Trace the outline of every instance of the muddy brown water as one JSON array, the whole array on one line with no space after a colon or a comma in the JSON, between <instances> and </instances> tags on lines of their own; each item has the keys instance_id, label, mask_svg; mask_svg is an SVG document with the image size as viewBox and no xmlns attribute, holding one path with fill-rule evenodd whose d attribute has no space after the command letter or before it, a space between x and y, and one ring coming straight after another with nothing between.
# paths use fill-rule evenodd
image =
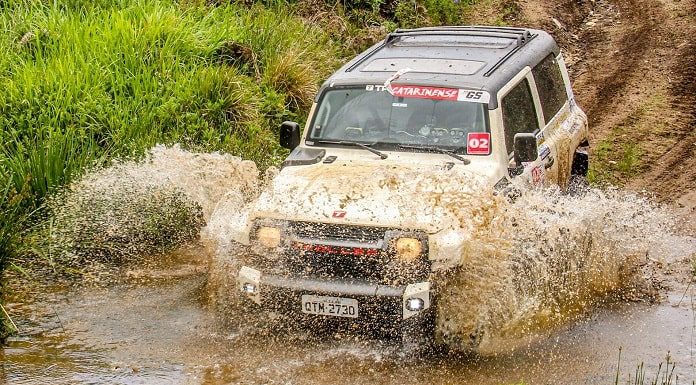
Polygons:
<instances>
[{"instance_id":1,"label":"muddy brown water","mask_svg":"<svg viewBox=\"0 0 696 385\"><path fill-rule=\"evenodd\" d=\"M561 328L533 339L524 346L508 352L486 357L456 354L416 355L402 349L396 342L348 336L316 335L301 329L276 333L274 328L237 330L222 326L208 309L206 302L206 272L202 264L176 259L165 267L132 272L104 287L82 287L69 289L55 285L39 287L34 294L9 298L9 308L21 331L0 352L0 383L15 384L387 384L518 384L614 384L620 346L622 350L620 383L626 383L639 363L644 362L647 379L653 377L668 353L676 364L675 375L679 375L679 383L689 383L696 378L696 360L694 356L694 289L686 286L670 291L659 304L609 301Z\"/></svg>"},{"instance_id":2,"label":"muddy brown water","mask_svg":"<svg viewBox=\"0 0 696 385\"><path fill-rule=\"evenodd\" d=\"M177 208L166 206L153 213L143 213L139 206L127 204L135 194L145 201L161 192L178 191L201 206L207 225L200 234L207 251L194 248L160 258L144 258L148 265L93 273L100 281L65 287L55 283L33 284L10 280L14 290L7 298L7 308L21 331L0 352L0 384L520 384L612 384L616 376L619 347L623 348L619 374L623 383L642 361L649 380L669 352L682 385L696 378L693 350L694 317L691 260L696 253L696 239L675 234L673 229L692 228L644 198L619 192L593 190L576 196L545 190L530 190L513 203L497 198L487 190L473 200L453 185L450 193L434 192L438 208L464 220L463 227L471 237L466 255L467 266L453 283L450 301L440 307L449 318L448 330L467 332L467 325L483 325L491 336L499 336L494 355L481 356L456 354L418 355L394 341L317 332L313 327L265 320L266 327L229 328L220 323L208 304L208 278L229 276L219 269L207 272L208 261L227 261L235 252L233 224L240 223L264 185L254 163L223 154L202 154L157 145L146 162L120 162L107 169L91 172L52 206L60 232L52 232L51 250L71 257L74 250L87 250L85 260L95 259L88 252L121 247L122 255L139 254L151 249L131 249L144 220ZM649 290L662 276L670 289L662 291L664 299L654 304L603 299L605 293L641 282ZM545 323L557 315L563 321L560 327ZM508 337L522 331L523 344ZM638 286L636 298L648 298ZM523 328L533 320L539 329Z\"/></svg>"}]
</instances>

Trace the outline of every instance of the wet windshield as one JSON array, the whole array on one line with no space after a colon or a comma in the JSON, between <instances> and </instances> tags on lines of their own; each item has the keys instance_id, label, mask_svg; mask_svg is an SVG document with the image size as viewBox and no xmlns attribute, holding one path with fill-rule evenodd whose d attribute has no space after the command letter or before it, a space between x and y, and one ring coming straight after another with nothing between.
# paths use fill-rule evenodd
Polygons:
<instances>
[{"instance_id":1,"label":"wet windshield","mask_svg":"<svg viewBox=\"0 0 696 385\"><path fill-rule=\"evenodd\" d=\"M312 142L358 142L386 149L440 148L463 154L473 154L486 155L490 153L490 136L488 132L486 114L486 104L457 100L459 90L453 89L411 86L406 90L400 86L392 93L382 87L372 86L363 86L359 88L344 88L329 90L321 98L308 140Z\"/></svg>"}]
</instances>

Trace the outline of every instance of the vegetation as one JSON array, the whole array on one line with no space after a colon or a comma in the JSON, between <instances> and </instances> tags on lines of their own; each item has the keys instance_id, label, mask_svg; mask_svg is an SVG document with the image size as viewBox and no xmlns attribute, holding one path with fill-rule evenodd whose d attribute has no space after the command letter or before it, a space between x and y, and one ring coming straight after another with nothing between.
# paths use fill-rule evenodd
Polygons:
<instances>
[{"instance_id":1,"label":"vegetation","mask_svg":"<svg viewBox=\"0 0 696 385\"><path fill-rule=\"evenodd\" d=\"M619 143L610 139L604 139L598 143L593 153L593 157L588 174L588 178L591 183L599 185L613 184L614 185L621 185L631 177L637 175L644 167L641 161L642 150L636 143L632 142Z\"/></svg>"},{"instance_id":2,"label":"vegetation","mask_svg":"<svg viewBox=\"0 0 696 385\"><path fill-rule=\"evenodd\" d=\"M282 155L276 143L274 130L284 118L294 118L308 107L319 82L334 67L337 57L335 46L318 27L309 25L280 8L271 10L258 6L248 8L227 4L211 7L201 3L135 0L115 2L68 2L63 4L34 1L4 2L0 4L0 23L4 32L0 37L0 144L0 263L3 267L18 255L19 236L25 227L21 219L40 208L45 198L90 166L101 164L112 158L138 156L157 143L177 143L200 150L224 150L256 161L263 166L275 163Z\"/></svg>"},{"instance_id":3,"label":"vegetation","mask_svg":"<svg viewBox=\"0 0 696 385\"><path fill-rule=\"evenodd\" d=\"M664 111L668 109L667 97L660 93L656 94L644 100L629 116L614 127L606 137L594 145L588 177L591 183L602 185L610 184L620 186L647 169L651 163L658 162L663 150L672 146L677 139L670 127L674 126L674 117L665 116ZM649 140L652 138L661 138L658 140Z\"/></svg>"},{"instance_id":4,"label":"vegetation","mask_svg":"<svg viewBox=\"0 0 696 385\"><path fill-rule=\"evenodd\" d=\"M646 378L646 369L643 362L637 365L633 376L629 375L626 381L620 381L621 373L620 374L622 348L619 348L619 352L615 376L614 385L618 385L621 383L626 383L632 385L670 385L679 383L679 376L674 373L677 364L672 360L668 351L665 362L660 362L657 367L654 376Z\"/></svg>"},{"instance_id":5,"label":"vegetation","mask_svg":"<svg viewBox=\"0 0 696 385\"><path fill-rule=\"evenodd\" d=\"M22 213L20 210L20 205L21 197L13 193L12 186L8 180L0 190L0 274L4 271L11 258L16 255L16 251L22 223ZM13 329L11 321L3 309L0 309L0 341L3 341ZM0 280L0 294L2 287L2 283Z\"/></svg>"},{"instance_id":6,"label":"vegetation","mask_svg":"<svg viewBox=\"0 0 696 385\"><path fill-rule=\"evenodd\" d=\"M339 3L304 1L287 3L283 1L243 2L192 0L146 0L88 1L0 0L0 82L4 85L0 91L0 272L21 255L34 254L23 238L32 223L46 220L44 201L91 166L103 165L113 158L137 158L157 143L179 143L186 148L204 151L221 150L253 160L262 168L278 162L284 154L276 142L276 128L283 119L302 120L321 81L345 58L371 44L393 28L460 22L470 1L456 3L449 0L355 0ZM158 223L152 227L159 229L167 224Z\"/></svg>"}]
</instances>

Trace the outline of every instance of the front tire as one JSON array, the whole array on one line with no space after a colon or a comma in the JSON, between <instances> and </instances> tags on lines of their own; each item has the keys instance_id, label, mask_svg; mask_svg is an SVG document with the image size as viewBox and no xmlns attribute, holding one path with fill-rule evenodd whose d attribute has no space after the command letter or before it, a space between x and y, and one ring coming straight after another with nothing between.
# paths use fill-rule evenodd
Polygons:
<instances>
[{"instance_id":1,"label":"front tire","mask_svg":"<svg viewBox=\"0 0 696 385\"><path fill-rule=\"evenodd\" d=\"M589 167L589 157L588 150L589 144L586 139L575 151L568 183L568 193L575 194L583 193L589 189L589 182L587 178Z\"/></svg>"},{"instance_id":2,"label":"front tire","mask_svg":"<svg viewBox=\"0 0 696 385\"><path fill-rule=\"evenodd\" d=\"M406 352L417 356L428 355L440 352L444 350L446 346L442 344L438 344L435 337L436 329L436 312L434 306L422 313L417 315L409 319L403 321L400 332L401 343L402 349Z\"/></svg>"}]
</instances>

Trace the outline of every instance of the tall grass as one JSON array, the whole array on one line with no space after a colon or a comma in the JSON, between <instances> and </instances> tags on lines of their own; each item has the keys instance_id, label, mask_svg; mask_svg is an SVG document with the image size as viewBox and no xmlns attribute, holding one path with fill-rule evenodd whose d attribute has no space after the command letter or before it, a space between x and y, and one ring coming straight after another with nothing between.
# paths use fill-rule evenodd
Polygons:
<instances>
[{"instance_id":1,"label":"tall grass","mask_svg":"<svg viewBox=\"0 0 696 385\"><path fill-rule=\"evenodd\" d=\"M283 119L303 115L320 83L337 64L335 44L318 27L309 25L282 8L244 7L226 1L213 6L204 1L146 0L89 1L0 0L0 171L0 271L17 252L18 238L24 227L19 219L41 207L45 198L88 168L118 157L138 157L157 143L178 143L196 150L221 150L254 160L262 167L278 162L283 153L277 144L276 128Z\"/></svg>"},{"instance_id":2,"label":"tall grass","mask_svg":"<svg viewBox=\"0 0 696 385\"><path fill-rule=\"evenodd\" d=\"M1 180L11 179L17 190L29 180L32 196L39 200L92 162L116 156L138 155L158 142L177 142L205 150L226 150L266 165L274 163L280 155L274 132L277 121L307 107L319 82L332 69L334 53L331 42L317 28L308 26L279 9L271 11L261 8L244 9L230 4L213 7L200 3L177 4L173 1L134 0L115 2L70 2L60 5L38 1L7 2L0 11L0 53L0 83L4 84L0 92ZM247 48L258 63L249 63L249 58L225 59L221 48L231 42ZM258 67L258 73L247 71L249 64Z\"/></svg>"},{"instance_id":3,"label":"tall grass","mask_svg":"<svg viewBox=\"0 0 696 385\"><path fill-rule=\"evenodd\" d=\"M26 216L21 209L21 204L22 196L16 193L10 180L0 187L0 279L8 263L16 256L19 238L23 220ZM4 341L11 330L12 321L8 319L4 310L0 308L0 342ZM4 288L2 280L0 280L0 307L2 303L3 288Z\"/></svg>"}]
</instances>

